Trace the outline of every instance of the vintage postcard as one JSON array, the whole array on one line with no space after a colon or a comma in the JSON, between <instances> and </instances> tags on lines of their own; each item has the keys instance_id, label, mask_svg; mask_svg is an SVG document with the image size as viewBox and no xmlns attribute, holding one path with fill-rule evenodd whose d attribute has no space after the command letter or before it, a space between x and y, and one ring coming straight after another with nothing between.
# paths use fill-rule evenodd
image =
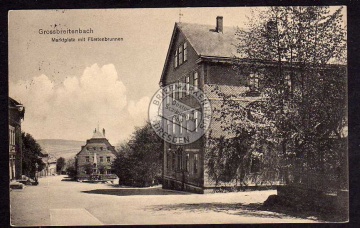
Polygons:
<instances>
[{"instance_id":1,"label":"vintage postcard","mask_svg":"<svg viewBox=\"0 0 360 228\"><path fill-rule=\"evenodd\" d=\"M346 6L294 6L270 7L245 7L49 10L14 10L8 12L9 76L9 165L11 226L132 225L178 224L308 223L331 222L347 222L349 204L347 133L347 23Z\"/></svg>"}]
</instances>

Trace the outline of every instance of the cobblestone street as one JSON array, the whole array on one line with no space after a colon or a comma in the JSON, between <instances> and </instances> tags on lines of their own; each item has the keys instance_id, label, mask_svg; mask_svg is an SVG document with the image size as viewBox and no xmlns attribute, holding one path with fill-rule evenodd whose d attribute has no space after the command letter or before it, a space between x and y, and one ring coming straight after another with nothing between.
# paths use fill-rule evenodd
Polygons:
<instances>
[{"instance_id":1,"label":"cobblestone street","mask_svg":"<svg viewBox=\"0 0 360 228\"><path fill-rule=\"evenodd\" d=\"M122 224L132 225L139 224L194 224L243 223L299 222L304 223L318 221L310 218L296 218L284 214L256 209L272 194L276 194L275 190L229 193L207 194L203 195L164 190L159 187L142 189L132 188L120 188L105 184L82 183L69 181L62 181L66 176L51 176L39 179L39 186L28 186L22 190L14 190L10 192L11 208L11 224L17 226L80 225L99 225Z\"/></svg>"}]
</instances>

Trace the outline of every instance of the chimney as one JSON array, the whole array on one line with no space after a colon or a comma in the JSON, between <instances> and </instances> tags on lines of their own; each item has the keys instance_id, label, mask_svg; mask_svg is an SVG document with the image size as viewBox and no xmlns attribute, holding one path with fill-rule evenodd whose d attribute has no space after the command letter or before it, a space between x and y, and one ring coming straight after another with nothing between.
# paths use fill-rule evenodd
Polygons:
<instances>
[{"instance_id":1,"label":"chimney","mask_svg":"<svg viewBox=\"0 0 360 228\"><path fill-rule=\"evenodd\" d=\"M223 33L223 17L221 16L217 16L216 21L216 32L221 33L219 32Z\"/></svg>"},{"instance_id":2,"label":"chimney","mask_svg":"<svg viewBox=\"0 0 360 228\"><path fill-rule=\"evenodd\" d=\"M105 129L103 127L103 135L105 138Z\"/></svg>"}]
</instances>

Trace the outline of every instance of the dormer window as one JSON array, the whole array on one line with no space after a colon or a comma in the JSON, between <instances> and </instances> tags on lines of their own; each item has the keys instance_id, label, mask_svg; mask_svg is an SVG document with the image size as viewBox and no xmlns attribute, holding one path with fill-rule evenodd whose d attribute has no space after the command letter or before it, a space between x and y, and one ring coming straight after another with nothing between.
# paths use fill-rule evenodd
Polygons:
<instances>
[{"instance_id":1,"label":"dormer window","mask_svg":"<svg viewBox=\"0 0 360 228\"><path fill-rule=\"evenodd\" d=\"M180 44L175 51L174 66L176 68L181 65L186 61L187 61L187 42L183 42L185 43Z\"/></svg>"}]
</instances>

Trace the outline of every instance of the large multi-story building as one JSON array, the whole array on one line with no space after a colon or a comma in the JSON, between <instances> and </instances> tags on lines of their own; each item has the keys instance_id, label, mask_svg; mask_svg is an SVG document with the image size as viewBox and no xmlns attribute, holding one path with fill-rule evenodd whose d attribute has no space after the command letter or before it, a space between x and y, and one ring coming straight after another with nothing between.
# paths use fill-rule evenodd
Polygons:
<instances>
[{"instance_id":1,"label":"large multi-story building","mask_svg":"<svg viewBox=\"0 0 360 228\"><path fill-rule=\"evenodd\" d=\"M245 107L264 98L261 95L262 86L259 70L265 73L277 68L273 62L243 60L238 66L238 70L234 70L234 57L243 58L238 55L236 34L237 28L223 26L223 17L216 17L216 25L203 25L187 23L175 23L173 32L160 81L161 87L174 87L173 92L169 96L194 110L186 120L202 121L197 113L201 115L201 106L193 98L188 91L189 86L184 91L176 92L176 85L181 83L190 84L203 92L208 98L213 109L222 110L223 96L234 96L239 105ZM231 138L235 135L229 131L224 131L221 122L212 117L209 130L198 140L189 144L164 143L163 188L175 189L202 193L206 190L217 186L209 177L205 161L207 150L207 139L210 133L212 138ZM162 122L164 130L187 138L187 134L191 134L191 131L183 130L181 126L187 126L187 123L175 124L168 118ZM290 90L297 89L294 80L290 76L291 68L284 63L283 68L286 75L284 83ZM249 65L255 64L257 68L255 73ZM342 72L346 72L342 65ZM167 115L164 110L163 116Z\"/></svg>"},{"instance_id":2,"label":"large multi-story building","mask_svg":"<svg viewBox=\"0 0 360 228\"><path fill-rule=\"evenodd\" d=\"M92 138L86 141L86 145L82 146L81 150L77 153L75 157L75 161L77 173L77 179L89 179L90 175L97 174L111 174L111 165L114 160L116 156L116 152L115 147L111 145L105 136L105 128L101 133L99 129L95 129Z\"/></svg>"},{"instance_id":3,"label":"large multi-story building","mask_svg":"<svg viewBox=\"0 0 360 228\"><path fill-rule=\"evenodd\" d=\"M21 130L21 122L24 118L25 109L22 104L15 100L9 97L8 103L9 113L9 170L10 180L17 179L21 178L22 172L22 153Z\"/></svg>"}]
</instances>

